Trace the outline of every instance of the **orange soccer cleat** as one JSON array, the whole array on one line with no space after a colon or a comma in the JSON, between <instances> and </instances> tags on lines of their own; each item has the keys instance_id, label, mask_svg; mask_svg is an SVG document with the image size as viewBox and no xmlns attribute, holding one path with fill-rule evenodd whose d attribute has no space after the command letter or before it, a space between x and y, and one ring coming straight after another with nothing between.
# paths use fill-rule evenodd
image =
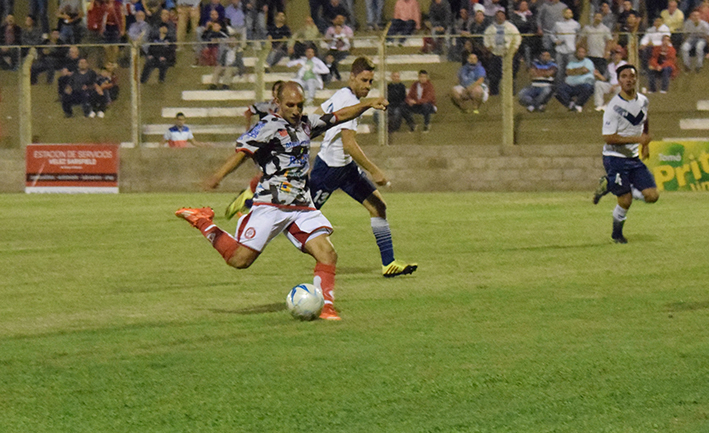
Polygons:
<instances>
[{"instance_id":1,"label":"orange soccer cleat","mask_svg":"<svg viewBox=\"0 0 709 433\"><path fill-rule=\"evenodd\" d=\"M325 305L322 310L320 315L319 318L325 320L341 320L341 318L338 314L334 308L332 304L325 304Z\"/></svg>"},{"instance_id":2,"label":"orange soccer cleat","mask_svg":"<svg viewBox=\"0 0 709 433\"><path fill-rule=\"evenodd\" d=\"M188 221L193 227L197 227L198 221L202 219L206 219L212 221L214 215L214 211L209 207L194 209L196 208L182 208L176 211L175 214L177 217L182 218Z\"/></svg>"}]
</instances>

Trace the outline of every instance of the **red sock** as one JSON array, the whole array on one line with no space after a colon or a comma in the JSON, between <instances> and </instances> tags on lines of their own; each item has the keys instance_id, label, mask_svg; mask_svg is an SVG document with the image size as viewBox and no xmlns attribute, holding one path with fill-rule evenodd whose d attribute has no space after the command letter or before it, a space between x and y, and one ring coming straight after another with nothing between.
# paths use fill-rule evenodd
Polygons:
<instances>
[{"instance_id":1,"label":"red sock","mask_svg":"<svg viewBox=\"0 0 709 433\"><path fill-rule=\"evenodd\" d=\"M249 185L251 192L254 193L256 192L257 185L259 184L261 177L261 173L259 173L252 178Z\"/></svg>"},{"instance_id":2,"label":"red sock","mask_svg":"<svg viewBox=\"0 0 709 433\"><path fill-rule=\"evenodd\" d=\"M323 293L325 304L333 304L334 300L335 273L336 267L335 265L329 265L317 262L314 271L314 285L320 287Z\"/></svg>"},{"instance_id":3,"label":"red sock","mask_svg":"<svg viewBox=\"0 0 709 433\"><path fill-rule=\"evenodd\" d=\"M197 222L197 227L200 231L211 243L214 248L221 254L225 261L229 261L239 247L239 243L230 235L219 228L211 221L207 219L202 219Z\"/></svg>"}]
</instances>

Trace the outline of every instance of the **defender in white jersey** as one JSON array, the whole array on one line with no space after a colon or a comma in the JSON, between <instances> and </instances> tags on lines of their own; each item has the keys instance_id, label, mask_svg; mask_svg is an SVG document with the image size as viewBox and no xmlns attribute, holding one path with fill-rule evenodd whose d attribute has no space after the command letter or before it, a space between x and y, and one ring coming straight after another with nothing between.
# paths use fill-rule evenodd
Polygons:
<instances>
[{"instance_id":1,"label":"defender in white jersey","mask_svg":"<svg viewBox=\"0 0 709 433\"><path fill-rule=\"evenodd\" d=\"M253 210L239 219L234 238L219 228L213 222L214 211L210 208L182 208L175 212L177 216L186 220L206 237L230 266L240 269L247 268L255 261L268 243L280 233L284 233L295 246L315 259L314 284L321 288L326 302L320 317L324 319L335 320L341 319L333 306L337 255L329 238L332 231L332 225L313 204L308 186L309 154L311 138L321 134L331 127L360 115L369 108L384 109L388 102L381 98L373 102L357 104L330 114L303 116L304 92L298 83L288 82L281 87L277 95L278 113L267 116L237 140L235 153L205 184L208 189L216 188L224 177L235 170L250 156L261 166L264 173L255 193Z\"/></svg>"},{"instance_id":2,"label":"defender in white jersey","mask_svg":"<svg viewBox=\"0 0 709 433\"><path fill-rule=\"evenodd\" d=\"M652 203L656 202L659 197L654 178L649 170L641 160L649 157L649 145L651 138L649 134L648 113L649 102L646 96L636 92L637 70L634 65L626 64L617 69L618 80L622 91L610 101L604 114L602 132L605 143L603 150L603 161L607 175L601 178L594 199L595 205L605 193L610 192L617 196L618 203L613 212L613 224L612 239L617 243L626 244L627 240L622 233L627 212L634 199Z\"/></svg>"},{"instance_id":3,"label":"defender in white jersey","mask_svg":"<svg viewBox=\"0 0 709 433\"><path fill-rule=\"evenodd\" d=\"M310 189L315 206L320 209L335 190L341 189L365 207L371 215L370 223L380 252L382 263L382 273L384 277L393 277L413 273L417 268L417 264L395 260L390 228L386 216L386 204L375 185L385 185L389 183L384 174L365 154L356 142L358 118L340 124L327 131L310 175ZM341 89L319 107L317 113L330 113L359 103L360 98L367 96L372 86L374 65L371 60L365 57L359 57L353 62L347 87ZM372 176L374 184L363 172L360 166Z\"/></svg>"}]
</instances>

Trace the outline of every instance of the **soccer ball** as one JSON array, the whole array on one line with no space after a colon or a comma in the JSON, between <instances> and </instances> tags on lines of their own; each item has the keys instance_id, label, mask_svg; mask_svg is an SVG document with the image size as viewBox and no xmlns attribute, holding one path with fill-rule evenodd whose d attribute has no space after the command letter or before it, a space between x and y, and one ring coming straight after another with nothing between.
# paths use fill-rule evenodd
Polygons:
<instances>
[{"instance_id":1,"label":"soccer ball","mask_svg":"<svg viewBox=\"0 0 709 433\"><path fill-rule=\"evenodd\" d=\"M288 294L286 300L287 308L293 317L302 320L313 320L319 317L324 305L324 299L321 289L311 284L301 284L292 288Z\"/></svg>"}]
</instances>

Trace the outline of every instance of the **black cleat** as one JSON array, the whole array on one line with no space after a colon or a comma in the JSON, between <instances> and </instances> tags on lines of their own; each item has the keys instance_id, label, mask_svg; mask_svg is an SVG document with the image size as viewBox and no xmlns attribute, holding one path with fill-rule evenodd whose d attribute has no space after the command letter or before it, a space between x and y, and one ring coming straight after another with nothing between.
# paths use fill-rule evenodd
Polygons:
<instances>
[{"instance_id":1,"label":"black cleat","mask_svg":"<svg viewBox=\"0 0 709 433\"><path fill-rule=\"evenodd\" d=\"M598 204L601 198L609 192L608 187L608 180L607 176L603 176L599 178L598 184L593 197L593 205Z\"/></svg>"},{"instance_id":2,"label":"black cleat","mask_svg":"<svg viewBox=\"0 0 709 433\"><path fill-rule=\"evenodd\" d=\"M619 244L627 244L628 242L628 241L622 234L618 236L612 236L614 243Z\"/></svg>"}]
</instances>

